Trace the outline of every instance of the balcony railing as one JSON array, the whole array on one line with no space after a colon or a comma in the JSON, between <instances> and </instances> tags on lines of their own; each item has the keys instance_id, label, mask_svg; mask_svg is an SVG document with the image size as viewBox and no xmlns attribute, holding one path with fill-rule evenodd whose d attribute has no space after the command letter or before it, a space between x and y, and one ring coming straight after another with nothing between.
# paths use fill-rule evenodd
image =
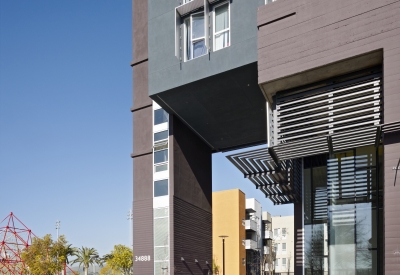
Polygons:
<instances>
[{"instance_id":1,"label":"balcony railing","mask_svg":"<svg viewBox=\"0 0 400 275\"><path fill-rule=\"evenodd\" d=\"M264 239L273 239L273 232L270 230L266 230L264 233Z\"/></svg>"},{"instance_id":2,"label":"balcony railing","mask_svg":"<svg viewBox=\"0 0 400 275\"><path fill-rule=\"evenodd\" d=\"M248 249L255 250L257 248L257 244L254 240L248 239L246 239L245 242L245 247L246 251Z\"/></svg>"},{"instance_id":3,"label":"balcony railing","mask_svg":"<svg viewBox=\"0 0 400 275\"><path fill-rule=\"evenodd\" d=\"M251 220L245 220L245 229L248 230L257 231L257 223L255 221Z\"/></svg>"}]
</instances>

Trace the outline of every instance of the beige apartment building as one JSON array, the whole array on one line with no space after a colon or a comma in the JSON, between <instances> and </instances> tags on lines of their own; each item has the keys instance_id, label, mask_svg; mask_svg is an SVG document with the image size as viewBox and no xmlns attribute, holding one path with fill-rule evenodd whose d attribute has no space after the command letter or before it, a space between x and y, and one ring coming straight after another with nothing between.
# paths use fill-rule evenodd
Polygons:
<instances>
[{"instance_id":1,"label":"beige apartment building","mask_svg":"<svg viewBox=\"0 0 400 275\"><path fill-rule=\"evenodd\" d=\"M272 219L273 245L275 253L275 274L294 274L294 216L273 216Z\"/></svg>"}]
</instances>

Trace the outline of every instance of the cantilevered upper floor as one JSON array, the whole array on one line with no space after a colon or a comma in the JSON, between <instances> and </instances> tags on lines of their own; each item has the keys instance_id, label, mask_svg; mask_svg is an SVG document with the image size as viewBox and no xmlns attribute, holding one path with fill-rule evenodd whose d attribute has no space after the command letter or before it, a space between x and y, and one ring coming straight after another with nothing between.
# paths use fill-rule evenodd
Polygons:
<instances>
[{"instance_id":1,"label":"cantilevered upper floor","mask_svg":"<svg viewBox=\"0 0 400 275\"><path fill-rule=\"evenodd\" d=\"M148 95L171 114L175 115L188 125L215 151L266 142L266 102L258 85L257 75L257 9L265 4L265 0L240 1L236 0L162 0L148 0Z\"/></svg>"}]
</instances>

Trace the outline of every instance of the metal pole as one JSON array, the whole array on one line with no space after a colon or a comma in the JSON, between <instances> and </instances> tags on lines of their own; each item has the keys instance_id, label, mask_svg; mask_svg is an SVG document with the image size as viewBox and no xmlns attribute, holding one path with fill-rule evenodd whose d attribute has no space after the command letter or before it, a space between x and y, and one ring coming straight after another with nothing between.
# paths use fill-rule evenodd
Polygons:
<instances>
[{"instance_id":1,"label":"metal pole","mask_svg":"<svg viewBox=\"0 0 400 275\"><path fill-rule=\"evenodd\" d=\"M59 237L60 222L60 221L57 220L56 223L57 237L57 241Z\"/></svg>"},{"instance_id":2,"label":"metal pole","mask_svg":"<svg viewBox=\"0 0 400 275\"><path fill-rule=\"evenodd\" d=\"M224 238L222 239L223 245L223 275L225 275L225 239Z\"/></svg>"},{"instance_id":3,"label":"metal pole","mask_svg":"<svg viewBox=\"0 0 400 275\"><path fill-rule=\"evenodd\" d=\"M133 249L133 213L132 208L130 211L129 209L127 216L127 220L131 221L129 222L130 226L129 231L129 240L132 251Z\"/></svg>"}]
</instances>

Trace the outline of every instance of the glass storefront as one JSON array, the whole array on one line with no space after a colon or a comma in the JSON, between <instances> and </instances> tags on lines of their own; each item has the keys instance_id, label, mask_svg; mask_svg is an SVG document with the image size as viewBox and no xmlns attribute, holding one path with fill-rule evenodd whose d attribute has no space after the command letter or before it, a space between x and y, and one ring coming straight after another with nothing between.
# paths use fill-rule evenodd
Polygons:
<instances>
[{"instance_id":1,"label":"glass storefront","mask_svg":"<svg viewBox=\"0 0 400 275\"><path fill-rule=\"evenodd\" d=\"M304 210L304 222L305 238L304 242L305 274L351 275L356 274L382 274L382 248L381 243L383 214L382 209L383 195L381 174L382 164L382 147L377 148L368 146L329 155L322 155L304 158L303 162L304 188L303 194Z\"/></svg>"}]
</instances>

